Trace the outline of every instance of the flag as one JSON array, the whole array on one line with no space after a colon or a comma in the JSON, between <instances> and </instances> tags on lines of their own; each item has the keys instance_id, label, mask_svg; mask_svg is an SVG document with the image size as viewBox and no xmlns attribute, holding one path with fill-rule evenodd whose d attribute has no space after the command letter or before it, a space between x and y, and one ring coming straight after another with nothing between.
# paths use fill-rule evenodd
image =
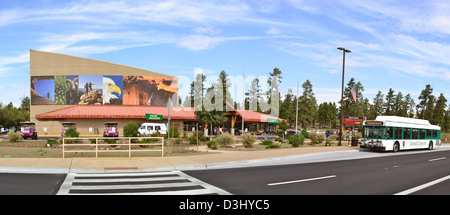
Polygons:
<instances>
[{"instance_id":1,"label":"flag","mask_svg":"<svg viewBox=\"0 0 450 215\"><path fill-rule=\"evenodd\" d=\"M356 104L356 86L354 86L351 90L351 93L354 101Z\"/></svg>"}]
</instances>

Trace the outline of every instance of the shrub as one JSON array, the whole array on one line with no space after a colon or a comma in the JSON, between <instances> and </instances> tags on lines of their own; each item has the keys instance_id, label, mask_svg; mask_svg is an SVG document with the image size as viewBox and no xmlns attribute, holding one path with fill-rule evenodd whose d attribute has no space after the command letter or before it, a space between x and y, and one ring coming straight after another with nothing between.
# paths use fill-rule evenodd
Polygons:
<instances>
[{"instance_id":1,"label":"shrub","mask_svg":"<svg viewBox=\"0 0 450 215\"><path fill-rule=\"evenodd\" d=\"M103 140L109 144L116 144L116 140L114 139L105 139ZM111 145L111 147L117 147L117 145Z\"/></svg>"},{"instance_id":2,"label":"shrub","mask_svg":"<svg viewBox=\"0 0 450 215\"><path fill-rule=\"evenodd\" d=\"M252 148L255 141L255 137L252 135L247 134L243 136L243 140L242 141L245 148Z\"/></svg>"},{"instance_id":3,"label":"shrub","mask_svg":"<svg viewBox=\"0 0 450 215\"><path fill-rule=\"evenodd\" d=\"M66 137L79 137L79 133L78 130L77 132L75 128L71 127L67 129L64 135Z\"/></svg>"},{"instance_id":4,"label":"shrub","mask_svg":"<svg viewBox=\"0 0 450 215\"><path fill-rule=\"evenodd\" d=\"M218 148L216 141L212 140L207 143L208 148L215 150L219 149Z\"/></svg>"},{"instance_id":5,"label":"shrub","mask_svg":"<svg viewBox=\"0 0 450 215\"><path fill-rule=\"evenodd\" d=\"M272 145L272 141L270 140L265 140L261 142L260 145Z\"/></svg>"},{"instance_id":6,"label":"shrub","mask_svg":"<svg viewBox=\"0 0 450 215\"><path fill-rule=\"evenodd\" d=\"M214 139L220 146L225 147L228 145L234 144L235 140L233 139L235 138L230 135L231 134L223 133L225 134L221 134L215 137Z\"/></svg>"},{"instance_id":7,"label":"shrub","mask_svg":"<svg viewBox=\"0 0 450 215\"><path fill-rule=\"evenodd\" d=\"M57 142L57 141L53 139L49 139L48 138L47 143L46 145L50 147L54 144L58 143Z\"/></svg>"},{"instance_id":8,"label":"shrub","mask_svg":"<svg viewBox=\"0 0 450 215\"><path fill-rule=\"evenodd\" d=\"M293 147L299 147L299 146L304 144L305 137L303 135L299 134L295 134L294 136L293 134L292 142L289 143L291 143Z\"/></svg>"},{"instance_id":9,"label":"shrub","mask_svg":"<svg viewBox=\"0 0 450 215\"><path fill-rule=\"evenodd\" d=\"M19 142L17 141L21 140L21 136L19 132L15 132L11 130L11 131L8 132L8 138L10 142Z\"/></svg>"},{"instance_id":10,"label":"shrub","mask_svg":"<svg viewBox=\"0 0 450 215\"><path fill-rule=\"evenodd\" d=\"M280 146L275 144L271 144L267 146L266 145L266 149L275 148L280 148Z\"/></svg>"},{"instance_id":11,"label":"shrub","mask_svg":"<svg viewBox=\"0 0 450 215\"><path fill-rule=\"evenodd\" d=\"M338 136L336 135L330 135L328 138L329 141L333 141L338 140Z\"/></svg>"},{"instance_id":12,"label":"shrub","mask_svg":"<svg viewBox=\"0 0 450 215\"><path fill-rule=\"evenodd\" d=\"M274 140L282 143L283 142L283 138L281 137L275 137L275 139Z\"/></svg>"},{"instance_id":13,"label":"shrub","mask_svg":"<svg viewBox=\"0 0 450 215\"><path fill-rule=\"evenodd\" d=\"M125 137L137 137L139 127L136 123L132 122L131 122L127 124L126 124L123 129L124 138Z\"/></svg>"},{"instance_id":14,"label":"shrub","mask_svg":"<svg viewBox=\"0 0 450 215\"><path fill-rule=\"evenodd\" d=\"M301 132L302 135L306 138L310 138L310 134L308 133L306 129L302 129Z\"/></svg>"},{"instance_id":15,"label":"shrub","mask_svg":"<svg viewBox=\"0 0 450 215\"><path fill-rule=\"evenodd\" d=\"M179 134L179 130L177 126L174 126L170 127L170 134L169 134L171 138L174 137L174 138L178 138L180 136ZM167 138L167 134L168 136L167 132L164 136L164 138Z\"/></svg>"},{"instance_id":16,"label":"shrub","mask_svg":"<svg viewBox=\"0 0 450 215\"><path fill-rule=\"evenodd\" d=\"M312 133L310 134L310 138L313 144L314 143L319 144L322 143L325 139L325 135L323 134Z\"/></svg>"}]
</instances>

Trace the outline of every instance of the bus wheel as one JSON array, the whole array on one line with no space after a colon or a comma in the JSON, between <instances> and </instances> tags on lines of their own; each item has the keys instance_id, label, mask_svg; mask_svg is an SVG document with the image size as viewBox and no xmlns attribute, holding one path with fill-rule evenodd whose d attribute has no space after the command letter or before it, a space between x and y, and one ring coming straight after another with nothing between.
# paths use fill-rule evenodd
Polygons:
<instances>
[{"instance_id":1,"label":"bus wheel","mask_svg":"<svg viewBox=\"0 0 450 215\"><path fill-rule=\"evenodd\" d=\"M430 140L428 149L431 150L433 149L433 142L431 141Z\"/></svg>"},{"instance_id":2,"label":"bus wheel","mask_svg":"<svg viewBox=\"0 0 450 215\"><path fill-rule=\"evenodd\" d=\"M393 152L398 152L400 150L400 146L398 142L395 142L393 146Z\"/></svg>"}]
</instances>

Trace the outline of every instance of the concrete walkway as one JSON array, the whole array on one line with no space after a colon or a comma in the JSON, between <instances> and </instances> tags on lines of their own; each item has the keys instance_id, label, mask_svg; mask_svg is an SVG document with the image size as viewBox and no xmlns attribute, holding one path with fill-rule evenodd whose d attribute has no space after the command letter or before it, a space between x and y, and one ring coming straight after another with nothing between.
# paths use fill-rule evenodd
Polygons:
<instances>
[{"instance_id":1,"label":"concrete walkway","mask_svg":"<svg viewBox=\"0 0 450 215\"><path fill-rule=\"evenodd\" d=\"M120 158L115 157L95 158L0 158L0 172L24 172L47 173L91 172L120 172L153 171L187 170L198 169L205 169L244 166L247 164L269 163L276 160L291 159L304 155L312 155L330 152L339 152L352 150L357 152L359 147L337 146L329 147L304 147L284 149L278 149L255 151L238 151L216 150L210 150L211 154L179 156L153 157L142 157ZM198 150L208 150L204 147Z\"/></svg>"}]
</instances>

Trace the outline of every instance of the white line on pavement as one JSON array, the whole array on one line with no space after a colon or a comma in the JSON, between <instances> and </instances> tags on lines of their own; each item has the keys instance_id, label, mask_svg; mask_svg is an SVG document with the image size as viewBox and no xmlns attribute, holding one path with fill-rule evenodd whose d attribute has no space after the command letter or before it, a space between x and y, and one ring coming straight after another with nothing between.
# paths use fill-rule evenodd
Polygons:
<instances>
[{"instance_id":1,"label":"white line on pavement","mask_svg":"<svg viewBox=\"0 0 450 215\"><path fill-rule=\"evenodd\" d=\"M446 157L442 157L440 158L433 159L427 160L431 162L433 161L436 161L446 159Z\"/></svg>"},{"instance_id":2,"label":"white line on pavement","mask_svg":"<svg viewBox=\"0 0 450 215\"><path fill-rule=\"evenodd\" d=\"M394 194L395 195L408 195L410 194L426 188L434 185L444 181L450 179L450 175L447 176L433 181L427 183L410 189Z\"/></svg>"},{"instance_id":3,"label":"white line on pavement","mask_svg":"<svg viewBox=\"0 0 450 215\"><path fill-rule=\"evenodd\" d=\"M282 185L285 184L297 183L310 181L326 179L331 178L338 177L335 175L331 175L329 176L325 176L321 177L313 178L298 180L282 182L272 183L268 184L268 186Z\"/></svg>"}]
</instances>

